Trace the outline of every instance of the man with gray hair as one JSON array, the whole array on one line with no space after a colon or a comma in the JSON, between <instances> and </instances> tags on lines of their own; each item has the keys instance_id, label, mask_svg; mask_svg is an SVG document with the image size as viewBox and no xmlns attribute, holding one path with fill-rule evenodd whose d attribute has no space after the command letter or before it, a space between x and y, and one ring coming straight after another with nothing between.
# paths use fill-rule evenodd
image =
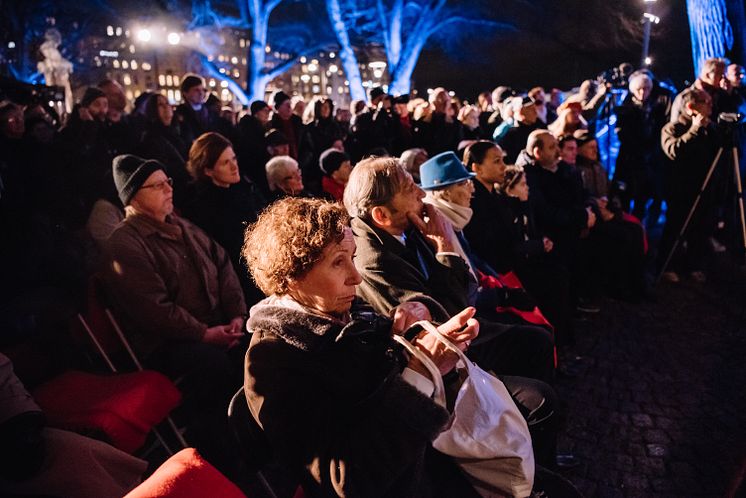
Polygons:
<instances>
[{"instance_id":1,"label":"man with gray hair","mask_svg":"<svg viewBox=\"0 0 746 498\"><path fill-rule=\"evenodd\" d=\"M353 219L351 224L358 248L356 262L363 279L357 292L380 313L387 314L401 302L414 301L424 304L435 321L444 321L470 304L469 296L473 294L477 285L466 264L452 246L447 223L439 212L431 205L423 203L424 193L397 160L392 158L375 158L362 161L353 170L344 193L344 205ZM511 326L483 320L480 336L471 347L475 360L498 373L525 376L550 382L553 377L553 340L544 329L531 326Z\"/></svg>"},{"instance_id":2,"label":"man with gray hair","mask_svg":"<svg viewBox=\"0 0 746 498\"><path fill-rule=\"evenodd\" d=\"M477 284L464 261L452 245L447 222L434 206L423 203L424 193L413 181L411 176L395 158L372 158L361 161L353 170L344 193L344 204L352 219L351 224L357 247L355 264L363 279L356 292L380 313L389 315L398 304L409 302L424 305L426 318L441 322L469 306L469 294ZM518 404L527 410L529 426L533 436L537 462L545 466L555 467L557 419L556 414L556 395L548 384L553 378L553 340L547 331L538 327L522 325L506 325L480 318L480 333L466 353L485 369L503 375L516 375L521 377L501 377ZM548 417L543 422L537 417Z\"/></svg>"}]
</instances>

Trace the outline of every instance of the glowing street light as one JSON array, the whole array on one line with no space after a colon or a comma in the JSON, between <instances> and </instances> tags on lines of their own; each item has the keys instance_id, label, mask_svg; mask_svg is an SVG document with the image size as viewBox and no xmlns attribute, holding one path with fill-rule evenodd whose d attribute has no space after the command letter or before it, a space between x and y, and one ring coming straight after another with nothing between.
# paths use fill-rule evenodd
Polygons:
<instances>
[{"instance_id":1,"label":"glowing street light","mask_svg":"<svg viewBox=\"0 0 746 498\"><path fill-rule=\"evenodd\" d=\"M174 32L172 32L167 35L167 42L171 45L178 45L181 39L181 37L178 33Z\"/></svg>"},{"instance_id":2,"label":"glowing street light","mask_svg":"<svg viewBox=\"0 0 746 498\"><path fill-rule=\"evenodd\" d=\"M652 58L648 56L644 60L644 62L646 66L650 66L652 63Z\"/></svg>"},{"instance_id":3,"label":"glowing street light","mask_svg":"<svg viewBox=\"0 0 746 498\"><path fill-rule=\"evenodd\" d=\"M644 24L643 45L642 50L642 56L641 58L643 65L649 65L647 61L648 59L650 37L652 24L659 24L661 18L648 11L657 0L643 0L646 6L642 21ZM647 6L651 3L650 7Z\"/></svg>"},{"instance_id":4,"label":"glowing street light","mask_svg":"<svg viewBox=\"0 0 746 498\"><path fill-rule=\"evenodd\" d=\"M149 29L144 28L137 30L137 39L142 42L146 43L150 41L152 39L152 35Z\"/></svg>"}]
</instances>

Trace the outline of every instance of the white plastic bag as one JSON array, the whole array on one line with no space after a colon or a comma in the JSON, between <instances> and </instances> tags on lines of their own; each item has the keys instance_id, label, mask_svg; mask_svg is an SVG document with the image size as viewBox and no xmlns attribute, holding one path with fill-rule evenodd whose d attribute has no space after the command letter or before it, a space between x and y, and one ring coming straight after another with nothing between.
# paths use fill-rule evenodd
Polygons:
<instances>
[{"instance_id":1,"label":"white plastic bag","mask_svg":"<svg viewBox=\"0 0 746 498\"><path fill-rule=\"evenodd\" d=\"M422 321L416 323L435 336L447 347L456 353L460 359L457 368L466 370L468 375L458 392L449 426L436 439L432 445L439 451L454 458L481 496L487 498L510 496L521 498L529 496L533 486L535 465L530 433L527 424L504 385L500 380L484 371L470 360L446 337L429 322ZM445 407L445 393L442 378L432 360L400 336L395 336L396 340L425 365L433 378L435 386L435 401Z\"/></svg>"}]
</instances>

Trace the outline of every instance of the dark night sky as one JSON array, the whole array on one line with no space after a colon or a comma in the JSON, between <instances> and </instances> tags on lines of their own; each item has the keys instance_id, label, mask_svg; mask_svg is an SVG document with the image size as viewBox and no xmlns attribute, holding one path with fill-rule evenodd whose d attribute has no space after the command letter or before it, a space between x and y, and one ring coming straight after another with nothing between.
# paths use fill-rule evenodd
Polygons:
<instances>
[{"instance_id":1,"label":"dark night sky","mask_svg":"<svg viewBox=\"0 0 746 498\"><path fill-rule=\"evenodd\" d=\"M428 88L440 85L456 91L462 98L473 99L479 91L492 89L501 83L525 89L538 85L568 89L593 76L626 60L637 66L640 62L642 39L640 19L644 8L642 0L615 1L595 0L576 1L564 0L524 2L495 0L494 18L510 20L517 28L516 32L492 32L485 28L464 28L470 33L456 42L439 43L424 52L414 73L415 86L421 93ZM685 0L658 0L654 12L663 20L653 27L650 52L654 60L652 69L660 78L670 78L680 88L685 79L692 79L693 68Z\"/></svg>"}]
</instances>

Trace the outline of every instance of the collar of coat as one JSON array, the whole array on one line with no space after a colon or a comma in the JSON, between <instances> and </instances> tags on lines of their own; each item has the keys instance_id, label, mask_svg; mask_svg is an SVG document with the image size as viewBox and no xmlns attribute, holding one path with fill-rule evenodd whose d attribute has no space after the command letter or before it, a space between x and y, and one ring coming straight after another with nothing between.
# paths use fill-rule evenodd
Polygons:
<instances>
[{"instance_id":1,"label":"collar of coat","mask_svg":"<svg viewBox=\"0 0 746 498\"><path fill-rule=\"evenodd\" d=\"M127 215L125 222L130 225L144 238L146 238L153 234L157 234L165 238L176 240L181 240L183 235L183 224L181 219L174 215L167 216L165 222L161 222L145 214L133 213Z\"/></svg>"}]
</instances>

